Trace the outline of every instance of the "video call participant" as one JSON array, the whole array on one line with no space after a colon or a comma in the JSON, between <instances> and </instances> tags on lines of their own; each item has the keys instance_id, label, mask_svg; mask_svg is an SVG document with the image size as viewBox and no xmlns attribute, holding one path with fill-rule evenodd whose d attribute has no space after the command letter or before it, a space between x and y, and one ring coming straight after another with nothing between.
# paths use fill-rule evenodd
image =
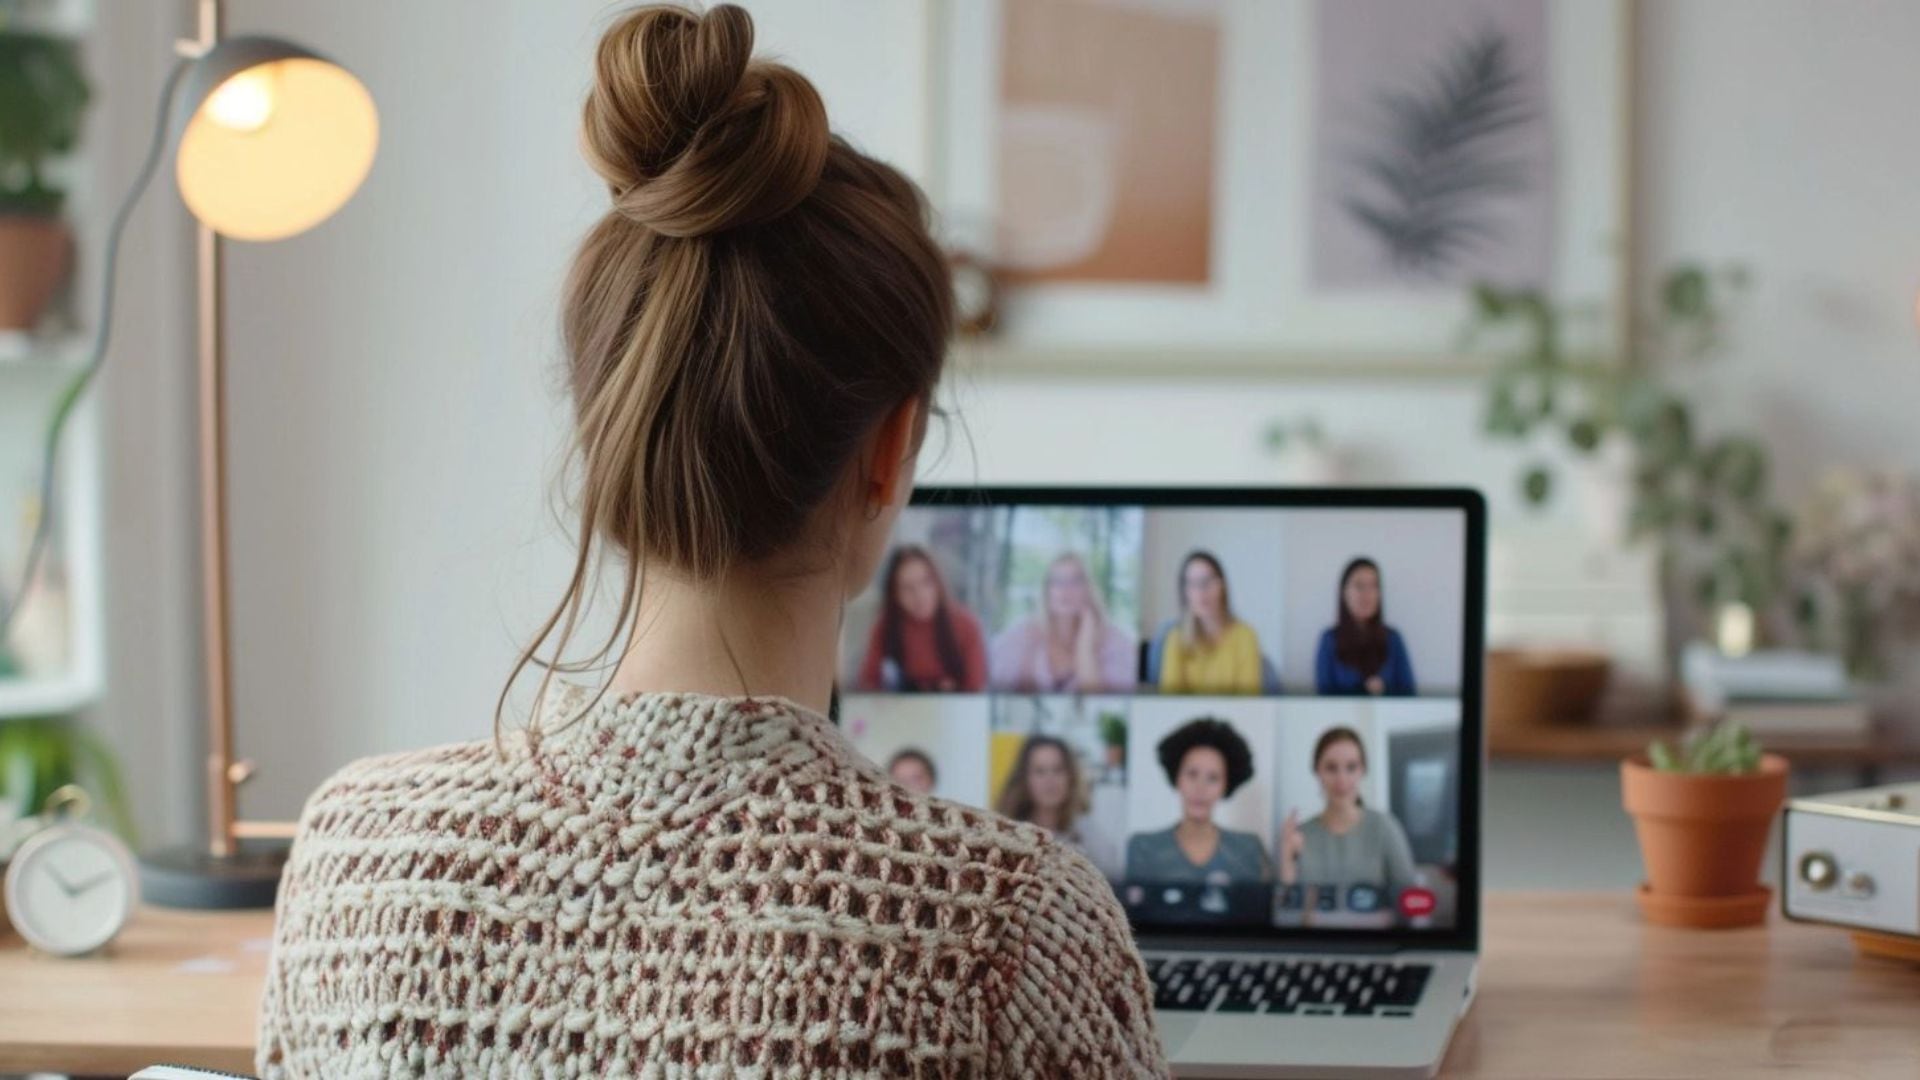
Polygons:
<instances>
[{"instance_id":1,"label":"video call participant","mask_svg":"<svg viewBox=\"0 0 1920 1080\"><path fill-rule=\"evenodd\" d=\"M1321 695L1413 696L1417 691L1410 657L1399 632L1384 623L1381 574L1376 563L1363 556L1349 563L1341 576L1337 599L1337 624L1321 634L1316 661L1316 690Z\"/></svg>"},{"instance_id":2,"label":"video call participant","mask_svg":"<svg viewBox=\"0 0 1920 1080\"><path fill-rule=\"evenodd\" d=\"M887 769L890 778L899 785L917 794L930 795L935 791L938 776L936 767L930 756L917 748L908 747L898 751L888 760Z\"/></svg>"},{"instance_id":3,"label":"video call participant","mask_svg":"<svg viewBox=\"0 0 1920 1080\"><path fill-rule=\"evenodd\" d=\"M1269 882L1273 871L1265 847L1257 835L1221 827L1212 820L1217 803L1233 794L1255 774L1252 753L1246 741L1227 721L1203 716L1187 723L1160 740L1156 755L1181 803L1181 819L1163 831L1133 834L1127 846L1126 880L1140 882L1190 882L1219 885Z\"/></svg>"},{"instance_id":4,"label":"video call participant","mask_svg":"<svg viewBox=\"0 0 1920 1080\"><path fill-rule=\"evenodd\" d=\"M1262 664L1259 640L1251 627L1234 616L1223 568L1214 555L1198 549L1184 559L1177 579L1182 611L1177 624L1168 632L1160 664L1159 686L1162 691L1176 693L1259 694L1262 690Z\"/></svg>"},{"instance_id":5,"label":"video call participant","mask_svg":"<svg viewBox=\"0 0 1920 1080\"><path fill-rule=\"evenodd\" d=\"M1042 610L1004 630L993 642L988 662L993 688L1028 693L1063 692L1132 691L1136 685L1137 656L1134 637L1108 622L1084 560L1077 554L1065 553L1052 560L1044 578Z\"/></svg>"},{"instance_id":6,"label":"video call participant","mask_svg":"<svg viewBox=\"0 0 1920 1080\"><path fill-rule=\"evenodd\" d=\"M977 617L951 598L932 555L918 545L902 545L893 551L882 578L882 612L871 633L857 679L858 688L869 691L976 692L985 688L987 671L984 635Z\"/></svg>"},{"instance_id":7,"label":"video call participant","mask_svg":"<svg viewBox=\"0 0 1920 1080\"><path fill-rule=\"evenodd\" d=\"M1001 815L1048 829L1056 838L1086 855L1110 879L1118 879L1123 871L1116 842L1089 813L1092 795L1077 756L1065 741L1051 735L1028 736L993 806Z\"/></svg>"},{"instance_id":8,"label":"video call participant","mask_svg":"<svg viewBox=\"0 0 1920 1080\"><path fill-rule=\"evenodd\" d=\"M1388 910L1402 890L1420 883L1409 843L1402 828L1393 815L1364 807L1359 789L1367 774L1366 752L1359 734L1348 727L1333 727L1321 735L1314 748L1313 767L1325 800L1324 811L1302 824L1297 809L1290 810L1283 824L1280 844L1279 881L1285 885L1299 884L1339 890L1343 895L1351 885L1368 885L1384 891L1383 903Z\"/></svg>"}]
</instances>

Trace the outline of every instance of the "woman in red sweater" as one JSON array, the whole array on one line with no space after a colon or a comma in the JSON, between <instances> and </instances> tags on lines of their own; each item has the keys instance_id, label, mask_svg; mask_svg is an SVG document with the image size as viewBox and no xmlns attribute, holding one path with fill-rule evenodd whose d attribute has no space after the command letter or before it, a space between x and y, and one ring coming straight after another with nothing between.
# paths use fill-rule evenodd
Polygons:
<instances>
[{"instance_id":1,"label":"woman in red sweater","mask_svg":"<svg viewBox=\"0 0 1920 1080\"><path fill-rule=\"evenodd\" d=\"M978 620L967 608L950 598L943 579L929 552L916 545L902 545L893 551L883 575L883 611L871 634L858 678L859 688L866 691L978 692L986 685L985 639Z\"/></svg>"}]
</instances>

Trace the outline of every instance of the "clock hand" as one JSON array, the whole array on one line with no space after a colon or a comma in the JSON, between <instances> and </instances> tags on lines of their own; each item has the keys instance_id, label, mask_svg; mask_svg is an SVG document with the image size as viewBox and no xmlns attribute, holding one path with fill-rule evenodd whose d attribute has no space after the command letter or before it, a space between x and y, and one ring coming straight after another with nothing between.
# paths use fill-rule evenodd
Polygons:
<instances>
[{"instance_id":1,"label":"clock hand","mask_svg":"<svg viewBox=\"0 0 1920 1080\"><path fill-rule=\"evenodd\" d=\"M46 872L54 879L65 894L71 898L77 894L75 889L50 861L46 868Z\"/></svg>"},{"instance_id":2,"label":"clock hand","mask_svg":"<svg viewBox=\"0 0 1920 1080\"><path fill-rule=\"evenodd\" d=\"M97 886L116 877L116 871L108 870L86 880L73 888L72 895L77 896L90 891Z\"/></svg>"}]
</instances>

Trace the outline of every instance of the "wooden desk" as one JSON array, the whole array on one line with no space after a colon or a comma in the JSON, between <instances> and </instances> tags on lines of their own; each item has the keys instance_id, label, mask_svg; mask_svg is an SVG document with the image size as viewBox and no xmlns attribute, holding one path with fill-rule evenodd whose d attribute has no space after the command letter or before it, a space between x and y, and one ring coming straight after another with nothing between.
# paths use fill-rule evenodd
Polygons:
<instances>
[{"instance_id":1,"label":"wooden desk","mask_svg":"<svg viewBox=\"0 0 1920 1080\"><path fill-rule=\"evenodd\" d=\"M1496 894L1486 903L1486 953L1478 1000L1456 1037L1442 1075L1496 1078L1583 1077L1623 1080L1642 1077L1784 1075L1912 1078L1920 1061L1920 967L1857 958L1845 932L1773 921L1767 929L1719 932L1666 930L1642 925L1626 891L1606 894ZM265 913L194 915L145 910L109 957L73 962L30 956L14 937L0 948L0 1073L40 1069L123 1076L148 1063L174 1061L250 1073L254 1024L270 919Z\"/></svg>"},{"instance_id":2,"label":"wooden desk","mask_svg":"<svg viewBox=\"0 0 1920 1080\"><path fill-rule=\"evenodd\" d=\"M147 908L140 911L106 954L75 960L56 959L29 951L15 933L0 934L0 1074L40 1071L123 1077L149 1064L186 1064L249 1074L253 1071L254 1028L272 928L271 912L183 913Z\"/></svg>"},{"instance_id":3,"label":"wooden desk","mask_svg":"<svg viewBox=\"0 0 1920 1080\"><path fill-rule=\"evenodd\" d=\"M1500 893L1487 901L1484 961L1478 998L1451 1046L1442 1075L1481 1078L1654 1078L1727 1076L1914 1077L1920 1069L1920 967L1857 957L1845 931L1785 922L1776 913L1767 928L1726 931L1686 931L1647 926L1639 922L1631 896L1620 894Z\"/></svg>"}]
</instances>

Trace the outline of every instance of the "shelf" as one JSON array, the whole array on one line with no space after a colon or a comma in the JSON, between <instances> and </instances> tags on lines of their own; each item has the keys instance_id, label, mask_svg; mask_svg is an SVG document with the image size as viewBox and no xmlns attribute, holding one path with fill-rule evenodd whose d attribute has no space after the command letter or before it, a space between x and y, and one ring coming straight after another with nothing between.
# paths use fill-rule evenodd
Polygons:
<instances>
[{"instance_id":1,"label":"shelf","mask_svg":"<svg viewBox=\"0 0 1920 1080\"><path fill-rule=\"evenodd\" d=\"M0 724L9 719L74 713L92 704L99 698L100 688L96 682L74 675L52 679L0 679Z\"/></svg>"},{"instance_id":2,"label":"shelf","mask_svg":"<svg viewBox=\"0 0 1920 1080\"><path fill-rule=\"evenodd\" d=\"M1682 732L1678 722L1664 723L1545 726L1522 730L1496 730L1488 733L1488 753L1491 760L1575 764L1616 764L1625 757L1644 752L1654 739L1671 739ZM1920 744L1908 733L1881 732L1871 739L1823 739L1812 737L1767 740L1766 749L1779 753L1796 763L1860 767L1920 764Z\"/></svg>"},{"instance_id":3,"label":"shelf","mask_svg":"<svg viewBox=\"0 0 1920 1080\"><path fill-rule=\"evenodd\" d=\"M19 374L28 375L53 372L78 372L82 367L89 342L78 333L51 338L36 338L14 332L0 332L0 376Z\"/></svg>"},{"instance_id":4,"label":"shelf","mask_svg":"<svg viewBox=\"0 0 1920 1080\"><path fill-rule=\"evenodd\" d=\"M95 182L94 169L109 157L94 103L81 144L59 162L58 180L69 192L64 217L71 228L75 270L63 286L63 297L37 333L0 332L0 588L18 588L26 512L35 509L47 424L55 401L84 369L94 338L90 324L99 299L97 275L105 227L114 208ZM41 654L65 658L59 666L44 664L34 673L0 677L0 726L10 718L77 713L98 704L106 685L104 599L104 470L99 387L82 396L62 438L57 485L52 508L59 544L50 554L57 562L65 592L62 621L41 624L44 633L62 635L61 649ZM12 23L91 43L98 16L96 0L33 0L8 6Z\"/></svg>"}]
</instances>

